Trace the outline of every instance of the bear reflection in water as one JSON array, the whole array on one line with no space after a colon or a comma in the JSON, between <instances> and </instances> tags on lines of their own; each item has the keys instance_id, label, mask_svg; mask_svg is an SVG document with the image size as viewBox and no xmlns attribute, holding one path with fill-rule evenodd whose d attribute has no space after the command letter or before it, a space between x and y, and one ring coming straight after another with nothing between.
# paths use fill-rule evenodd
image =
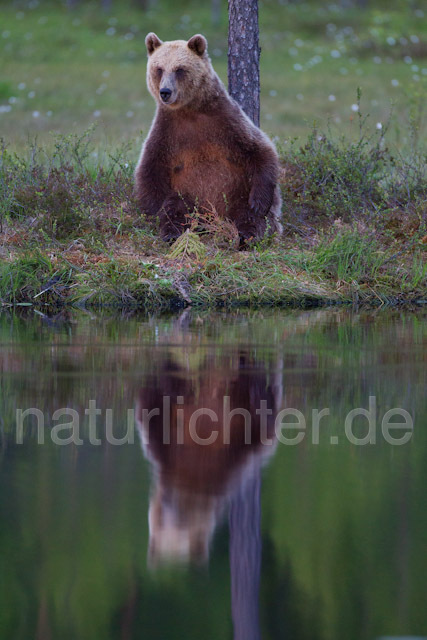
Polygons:
<instances>
[{"instance_id":1,"label":"bear reflection in water","mask_svg":"<svg viewBox=\"0 0 427 640\"><path fill-rule=\"evenodd\" d=\"M163 562L192 562L202 564L208 560L210 542L217 524L231 505L230 526L240 526L233 517L233 502L243 511L239 519L258 519L259 506L251 504L259 493L260 469L275 450L274 429L274 417L281 404L281 371L271 372L249 352L234 350L226 355L205 354L199 366L192 370L168 357L157 364L156 369L139 394L136 416L144 452L152 467L154 484L149 509L149 539L148 562L153 568ZM257 411L262 400L271 411L263 420ZM253 522L254 537L259 535L256 530L260 523ZM232 551L232 529L230 535L230 555ZM189 422L193 415L193 429ZM245 507L245 494L249 498Z\"/></svg>"}]
</instances>

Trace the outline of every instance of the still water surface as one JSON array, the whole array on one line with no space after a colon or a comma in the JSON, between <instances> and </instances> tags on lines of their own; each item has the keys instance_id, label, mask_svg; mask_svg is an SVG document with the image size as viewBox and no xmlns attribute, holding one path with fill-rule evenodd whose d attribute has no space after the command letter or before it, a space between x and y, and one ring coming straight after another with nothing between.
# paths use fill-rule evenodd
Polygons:
<instances>
[{"instance_id":1,"label":"still water surface","mask_svg":"<svg viewBox=\"0 0 427 640\"><path fill-rule=\"evenodd\" d=\"M56 318L0 316L0 640L131 640L223 640L372 640L387 636L427 635L427 313L381 311L356 313L340 310L202 314L192 311L164 318L92 316L84 313ZM384 414L397 408L405 411L386 416L386 421L413 424L413 430L384 428ZM39 414L24 418L22 432L17 427L16 410L32 408ZM369 415L347 418L350 410L369 409ZM281 428L295 421L300 428ZM319 421L316 411L327 410ZM285 407L294 411L278 415Z\"/></svg>"}]
</instances>

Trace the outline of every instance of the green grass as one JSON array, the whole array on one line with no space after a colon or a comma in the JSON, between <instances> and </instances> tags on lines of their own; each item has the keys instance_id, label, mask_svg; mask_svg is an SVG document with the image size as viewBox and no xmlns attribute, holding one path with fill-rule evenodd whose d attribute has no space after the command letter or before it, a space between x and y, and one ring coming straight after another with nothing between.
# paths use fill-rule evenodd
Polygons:
<instances>
[{"instance_id":1,"label":"green grass","mask_svg":"<svg viewBox=\"0 0 427 640\"><path fill-rule=\"evenodd\" d=\"M2 293L2 300L3 304L24 306L28 305L37 306L40 297L42 304L49 304L55 306L63 302L67 285L72 275L72 269L67 269L64 263L59 268L55 268L48 256L39 251L35 250L21 253L13 262L0 262L0 289Z\"/></svg>"},{"instance_id":2,"label":"green grass","mask_svg":"<svg viewBox=\"0 0 427 640\"><path fill-rule=\"evenodd\" d=\"M227 13L223 3L220 27L212 27L210 3L162 0L143 13L127 2L115 2L110 15L100 11L98 2L82 2L71 12L60 2L3 2L1 8L0 50L2 69L0 88L0 123L12 147L23 149L36 134L40 142L51 144L50 130L64 135L81 132L93 122L99 123L96 133L97 148L92 152L100 157L101 149L113 148L122 141L135 143L128 156L135 161L143 135L147 132L154 110L154 103L145 86L145 34L152 29L165 39L187 38L199 31L207 35L213 64L220 75L226 82L227 59ZM357 113L351 110L356 101L356 87L362 86L365 106L373 126L387 123L392 101L395 109L389 139L401 147L412 145L407 124L411 118L419 124L427 86L427 20L421 18L422 3L401 1L380 2L365 10L318 3L281 3L274 0L264 0L260 7L261 72L262 96L261 122L266 131L282 141L297 136L305 138L314 121L323 129L329 121L333 129L349 138L357 138ZM422 126L417 133L419 139L426 133Z\"/></svg>"}]
</instances>

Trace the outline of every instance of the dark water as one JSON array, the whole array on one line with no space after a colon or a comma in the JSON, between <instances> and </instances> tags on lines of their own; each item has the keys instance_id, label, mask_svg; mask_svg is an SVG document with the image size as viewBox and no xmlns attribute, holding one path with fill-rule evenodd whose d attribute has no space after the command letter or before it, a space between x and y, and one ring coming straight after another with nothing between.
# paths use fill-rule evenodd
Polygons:
<instances>
[{"instance_id":1,"label":"dark water","mask_svg":"<svg viewBox=\"0 0 427 640\"><path fill-rule=\"evenodd\" d=\"M0 446L0 640L217 639L351 640L427 634L427 313L323 311L204 314L189 312L170 318L116 318L82 314L56 318L0 316L1 435ZM39 410L39 414L24 417L22 431L17 426L17 410ZM351 409L370 409L369 416L347 417ZM316 427L316 410L329 409ZM295 410L288 415L276 416L284 408ZM299 420L299 428L280 428ZM396 421L405 425L400 429L387 426Z\"/></svg>"}]
</instances>

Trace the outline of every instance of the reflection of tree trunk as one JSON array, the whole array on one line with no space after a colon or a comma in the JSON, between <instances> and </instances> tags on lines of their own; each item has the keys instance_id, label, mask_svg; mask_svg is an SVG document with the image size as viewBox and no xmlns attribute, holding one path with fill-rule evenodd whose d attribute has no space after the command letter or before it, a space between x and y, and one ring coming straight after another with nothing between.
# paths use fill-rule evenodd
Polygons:
<instances>
[{"instance_id":1,"label":"reflection of tree trunk","mask_svg":"<svg viewBox=\"0 0 427 640\"><path fill-rule=\"evenodd\" d=\"M137 610L138 592L135 580L131 575L128 586L129 590L128 596L123 611L122 610L120 629L121 629L120 636L120 640L130 640L133 636L135 618Z\"/></svg>"},{"instance_id":2,"label":"reflection of tree trunk","mask_svg":"<svg viewBox=\"0 0 427 640\"><path fill-rule=\"evenodd\" d=\"M47 599L45 594L43 593L40 598L40 601L38 611L37 627L35 636L36 640L50 640L51 634L49 624L49 615Z\"/></svg>"},{"instance_id":3,"label":"reflection of tree trunk","mask_svg":"<svg viewBox=\"0 0 427 640\"><path fill-rule=\"evenodd\" d=\"M261 510L260 497L261 481L259 468L250 480L245 482L231 501L229 518L230 536L230 561L231 583L232 614L234 630L234 640L260 640L259 615L259 606L258 602L261 564L261 539L260 528Z\"/></svg>"}]
</instances>

